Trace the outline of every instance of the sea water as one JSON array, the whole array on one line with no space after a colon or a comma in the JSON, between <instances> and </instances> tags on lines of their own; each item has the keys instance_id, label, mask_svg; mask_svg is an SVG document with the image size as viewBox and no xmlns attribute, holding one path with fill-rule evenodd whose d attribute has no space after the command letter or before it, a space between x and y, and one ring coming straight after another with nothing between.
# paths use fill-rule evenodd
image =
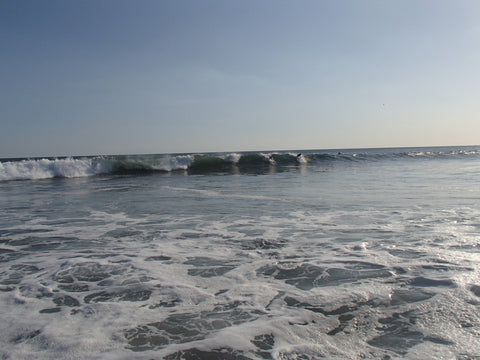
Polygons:
<instances>
[{"instance_id":1,"label":"sea water","mask_svg":"<svg viewBox=\"0 0 480 360\"><path fill-rule=\"evenodd\" d=\"M0 161L0 355L2 359L462 359L480 359L480 147L431 148L123 156L105 156L39 159L7 159Z\"/></svg>"}]
</instances>

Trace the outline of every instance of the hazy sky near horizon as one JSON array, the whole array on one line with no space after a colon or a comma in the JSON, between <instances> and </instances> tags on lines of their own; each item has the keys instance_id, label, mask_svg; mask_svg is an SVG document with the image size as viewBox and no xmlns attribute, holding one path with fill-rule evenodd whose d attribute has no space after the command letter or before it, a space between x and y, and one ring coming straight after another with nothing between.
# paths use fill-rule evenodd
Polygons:
<instances>
[{"instance_id":1,"label":"hazy sky near horizon","mask_svg":"<svg viewBox=\"0 0 480 360\"><path fill-rule=\"evenodd\" d=\"M240 1L208 0L136 0L1 0L0 6L0 157L264 150L453 145L474 145L480 143L480 2L476 0L299 0L244 0Z\"/></svg>"}]
</instances>

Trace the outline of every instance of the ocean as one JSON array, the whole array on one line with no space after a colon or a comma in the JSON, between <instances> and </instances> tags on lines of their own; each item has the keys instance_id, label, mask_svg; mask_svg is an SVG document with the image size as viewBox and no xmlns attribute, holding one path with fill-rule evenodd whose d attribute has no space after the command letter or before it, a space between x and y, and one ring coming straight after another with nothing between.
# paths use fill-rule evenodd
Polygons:
<instances>
[{"instance_id":1,"label":"ocean","mask_svg":"<svg viewBox=\"0 0 480 360\"><path fill-rule=\"evenodd\" d=\"M480 359L480 147L467 147L286 151L232 153L68 157L60 158L3 159L0 164L0 359L426 359Z\"/></svg>"}]
</instances>

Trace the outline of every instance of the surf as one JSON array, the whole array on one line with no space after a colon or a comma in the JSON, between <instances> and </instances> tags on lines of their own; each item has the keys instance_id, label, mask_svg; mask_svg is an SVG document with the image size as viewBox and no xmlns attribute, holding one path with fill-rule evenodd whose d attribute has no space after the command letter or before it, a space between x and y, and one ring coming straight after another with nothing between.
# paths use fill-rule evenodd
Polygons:
<instances>
[{"instance_id":1,"label":"surf","mask_svg":"<svg viewBox=\"0 0 480 360\"><path fill-rule=\"evenodd\" d=\"M322 166L383 161L407 160L429 160L475 158L479 158L480 149L475 147L449 147L443 148L363 149L337 150L270 151L260 152L242 152L175 154L123 155L45 158L0 159L0 181L45 179L54 178L70 178L109 175L134 175L180 173L190 175L194 175L214 173L235 174L267 173L271 171L295 169L299 167L306 166L313 168Z\"/></svg>"}]
</instances>

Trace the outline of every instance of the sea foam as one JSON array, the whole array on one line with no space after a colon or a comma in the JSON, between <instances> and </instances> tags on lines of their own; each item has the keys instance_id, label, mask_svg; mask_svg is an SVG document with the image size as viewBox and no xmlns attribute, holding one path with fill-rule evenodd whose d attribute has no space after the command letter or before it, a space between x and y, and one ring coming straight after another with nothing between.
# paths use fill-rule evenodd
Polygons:
<instances>
[{"instance_id":1,"label":"sea foam","mask_svg":"<svg viewBox=\"0 0 480 360\"><path fill-rule=\"evenodd\" d=\"M69 178L74 177L89 176L109 172L103 167L101 163L97 163L89 159L76 159L72 158L56 159L48 159L44 158L42 159L15 161L11 161L0 163L0 180L14 180L41 179L57 177L62 177Z\"/></svg>"}]
</instances>

